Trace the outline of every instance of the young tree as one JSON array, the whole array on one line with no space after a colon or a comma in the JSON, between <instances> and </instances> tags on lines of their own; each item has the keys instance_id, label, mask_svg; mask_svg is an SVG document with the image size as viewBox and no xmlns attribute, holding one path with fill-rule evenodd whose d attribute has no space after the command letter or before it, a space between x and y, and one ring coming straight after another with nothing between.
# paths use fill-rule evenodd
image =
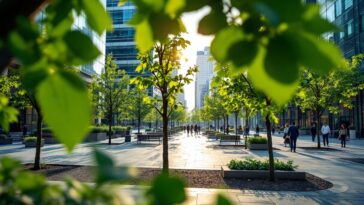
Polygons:
<instances>
[{"instance_id":1,"label":"young tree","mask_svg":"<svg viewBox=\"0 0 364 205\"><path fill-rule=\"evenodd\" d=\"M177 108L176 95L177 93L181 93L184 85L191 82L193 74L197 71L197 67L192 67L188 69L186 75L184 76L180 74L178 75L172 76L172 71L180 69L180 65L181 51L187 47L190 43L179 35L168 38L166 41L156 43L153 48L153 52L148 52L140 56L141 63L136 70L139 72L145 72L147 71L151 73L151 77L144 77L140 76L133 79L134 83L135 83L142 88L149 87L154 87L159 91L160 95L152 99L151 105L161 105L159 106L154 106L158 113L162 116L163 124L163 172L168 174L169 170L168 149L168 123L173 110Z\"/></svg>"},{"instance_id":2,"label":"young tree","mask_svg":"<svg viewBox=\"0 0 364 205\"><path fill-rule=\"evenodd\" d=\"M90 88L92 95L92 100L100 117L106 117L109 129L108 134L109 139L108 144L111 145L112 129L114 119L114 115L118 112L121 107L124 106L127 99L128 94L129 76L125 74L125 72L117 69L117 66L111 53L107 57L103 73L99 76L94 77Z\"/></svg>"},{"instance_id":3,"label":"young tree","mask_svg":"<svg viewBox=\"0 0 364 205\"><path fill-rule=\"evenodd\" d=\"M296 97L295 98L295 103L303 109L310 110L312 111L317 121L316 133L318 133L317 148L321 147L319 134L321 122L321 118L325 111L329 111L333 113L337 113L340 106L348 108L352 108L352 98L358 94L358 91L364 89L364 82L360 75L360 67L361 63L364 58L363 54L351 57L353 58L345 64L345 68L330 72L326 75L320 75L319 73L308 70L305 70L302 74L300 87Z\"/></svg>"},{"instance_id":4,"label":"young tree","mask_svg":"<svg viewBox=\"0 0 364 205\"><path fill-rule=\"evenodd\" d=\"M34 161L33 169L37 170L40 169L41 142L42 138L42 130L43 118L40 107L33 92L29 90L25 90L21 83L21 78L20 74L19 69L15 68L9 68L8 74L0 77L0 93L3 95L10 96L10 103L19 109L23 109L26 107L30 106L36 110L37 114L37 130L36 135L37 139L36 144L36 149Z\"/></svg>"},{"instance_id":5,"label":"young tree","mask_svg":"<svg viewBox=\"0 0 364 205\"><path fill-rule=\"evenodd\" d=\"M155 129L158 129L158 122L163 120L162 119L161 116L155 108L152 108L150 112L149 112L145 118L145 121L150 123L150 127L152 127L152 123L154 123L155 127Z\"/></svg>"},{"instance_id":6,"label":"young tree","mask_svg":"<svg viewBox=\"0 0 364 205\"><path fill-rule=\"evenodd\" d=\"M128 103L128 111L130 114L131 118L136 119L138 123L138 133L140 133L140 127L141 123L149 112L150 112L151 108L151 106L145 101L148 96L146 90L142 90L137 87L133 89L132 90L129 95L130 95L130 99Z\"/></svg>"},{"instance_id":7,"label":"young tree","mask_svg":"<svg viewBox=\"0 0 364 205\"><path fill-rule=\"evenodd\" d=\"M271 128L271 121L276 122L277 120L275 113L278 107L273 103L271 99L258 89L254 87L251 81L248 77L249 76L248 72L238 75L232 75L229 72L228 66L219 66L215 69L222 72L218 72L218 76L214 80L215 84L217 84L221 86L220 90L229 90L225 93L227 98L231 97L236 98L235 103L240 104L249 109L251 114L255 114L259 111L264 116L266 125L267 133L268 146L269 164L270 180L273 181L275 180L274 165L274 159L272 143ZM227 95L233 92L237 95Z\"/></svg>"}]
</instances>

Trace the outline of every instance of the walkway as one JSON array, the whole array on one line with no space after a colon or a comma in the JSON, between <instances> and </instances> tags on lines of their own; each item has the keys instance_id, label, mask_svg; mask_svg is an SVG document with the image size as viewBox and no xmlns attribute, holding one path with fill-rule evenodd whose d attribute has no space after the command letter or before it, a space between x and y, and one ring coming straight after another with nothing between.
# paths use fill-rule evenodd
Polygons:
<instances>
[{"instance_id":1,"label":"walkway","mask_svg":"<svg viewBox=\"0 0 364 205\"><path fill-rule=\"evenodd\" d=\"M236 204L364 204L364 179L362 173L364 173L364 165L346 160L341 158L364 158L364 140L350 140L346 149L340 148L338 140L332 139L331 147L340 151L323 151L298 149L296 154L289 152L289 148L283 146L281 136L273 136L274 147L279 149L274 151L275 158L286 160L294 160L295 164L299 165L299 169L316 175L333 183L334 187L328 190L313 192L280 192L258 191L224 190L202 189L188 189L189 200L187 204L211 204L216 192L223 192L231 197ZM184 132L170 139L169 149L170 153L170 168L205 169L218 169L233 159L242 159L246 157L267 158L267 151L247 151L243 147L219 146L218 142L202 136L187 136ZM121 139L112 140L122 144L110 146L98 143L94 144L90 143L78 145L73 154L67 155L61 145L47 145L42 148L42 163L67 164L76 164L93 165L91 147L95 146L111 154L119 165L126 165L140 167L162 167L162 146L155 143L144 143L138 146L135 141L130 143L124 143ZM32 162L34 157L34 149L25 149L22 144L13 144L15 145L0 146L0 156L8 155L21 160L26 163ZM299 138L298 147L312 147L316 146L308 135ZM138 197L140 187L130 186L123 186L122 191L129 193L134 197Z\"/></svg>"}]
</instances>

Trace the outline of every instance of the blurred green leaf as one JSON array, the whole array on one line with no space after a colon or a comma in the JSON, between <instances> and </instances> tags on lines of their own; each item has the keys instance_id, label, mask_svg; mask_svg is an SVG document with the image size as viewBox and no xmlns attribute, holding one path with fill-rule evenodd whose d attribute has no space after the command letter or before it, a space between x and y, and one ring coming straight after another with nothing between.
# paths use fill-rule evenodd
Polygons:
<instances>
[{"instance_id":1,"label":"blurred green leaf","mask_svg":"<svg viewBox=\"0 0 364 205\"><path fill-rule=\"evenodd\" d=\"M89 25L94 31L100 35L106 30L106 31L110 31L113 29L112 25L112 21L110 16L107 12L104 7L99 0L79 0L82 6L87 17L86 20Z\"/></svg>"},{"instance_id":2,"label":"blurred green leaf","mask_svg":"<svg viewBox=\"0 0 364 205\"><path fill-rule=\"evenodd\" d=\"M153 37L152 30L149 23L148 22L146 18L143 22L137 25L136 26L136 32L135 36L136 42L138 48L141 53L144 53L149 50L153 47L154 43Z\"/></svg>"},{"instance_id":3,"label":"blurred green leaf","mask_svg":"<svg viewBox=\"0 0 364 205\"><path fill-rule=\"evenodd\" d=\"M79 64L79 65L91 62L92 61L98 57L101 53L98 49L93 43L91 39L86 35L80 31L74 30L76 31L71 31L66 34L64 38L65 41L70 51L70 55L73 60L75 64Z\"/></svg>"},{"instance_id":4,"label":"blurred green leaf","mask_svg":"<svg viewBox=\"0 0 364 205\"><path fill-rule=\"evenodd\" d=\"M252 64L249 68L248 73L249 78L251 79L254 84L255 88L263 92L275 102L280 106L284 105L288 101L289 101L291 97L297 89L298 84L298 79L292 83L288 84L287 83L283 83L272 78L266 71L264 65L264 60L267 53L266 49L263 47L259 47L258 53L256 58Z\"/></svg>"},{"instance_id":5,"label":"blurred green leaf","mask_svg":"<svg viewBox=\"0 0 364 205\"><path fill-rule=\"evenodd\" d=\"M256 42L244 40L240 40L234 44L229 48L228 53L229 58L231 58L232 62L235 67L240 67L248 65L254 60L258 50L258 46Z\"/></svg>"},{"instance_id":6,"label":"blurred green leaf","mask_svg":"<svg viewBox=\"0 0 364 205\"><path fill-rule=\"evenodd\" d=\"M187 0L168 0L166 6L166 12L169 16L173 18L177 16L175 15L183 8L184 8L186 2L185 1Z\"/></svg>"},{"instance_id":7,"label":"blurred green leaf","mask_svg":"<svg viewBox=\"0 0 364 205\"><path fill-rule=\"evenodd\" d=\"M36 96L41 107L45 122L50 126L57 139L66 146L67 150L71 151L77 144L81 142L89 131L88 127L91 121L91 107L85 86L81 87L77 86L84 82L78 77L68 77L76 74L61 74L58 72L68 72L64 70L62 71L56 71L52 74L39 85L37 91ZM70 81L81 81L77 82L70 83Z\"/></svg>"},{"instance_id":8,"label":"blurred green leaf","mask_svg":"<svg viewBox=\"0 0 364 205\"><path fill-rule=\"evenodd\" d=\"M211 53L216 60L222 62L226 62L229 58L229 49L236 43L244 39L244 36L242 30L238 27L228 27L218 32L220 33L217 33L211 44Z\"/></svg>"},{"instance_id":9,"label":"blurred green leaf","mask_svg":"<svg viewBox=\"0 0 364 205\"><path fill-rule=\"evenodd\" d=\"M226 197L220 194L217 195L216 205L232 205L233 203Z\"/></svg>"},{"instance_id":10,"label":"blurred green leaf","mask_svg":"<svg viewBox=\"0 0 364 205\"><path fill-rule=\"evenodd\" d=\"M107 182L115 183L127 180L133 178L137 175L137 171L135 168L119 167L115 167L115 164L113 160L105 153L97 149L94 150L94 155L97 166L98 165L95 169L95 182L100 185Z\"/></svg>"},{"instance_id":11,"label":"blurred green leaf","mask_svg":"<svg viewBox=\"0 0 364 205\"><path fill-rule=\"evenodd\" d=\"M342 62L343 57L339 48L332 43L326 41L321 38L308 33L302 32L298 32L290 36L296 43L296 45L293 45L298 55L298 59L302 65L306 66L311 69L322 74L326 74L331 70L337 68Z\"/></svg>"},{"instance_id":12,"label":"blurred green leaf","mask_svg":"<svg viewBox=\"0 0 364 205\"><path fill-rule=\"evenodd\" d=\"M265 61L264 67L267 74L271 76L275 80L286 84L290 84L294 82L298 79L299 75L299 66L297 60L298 57L294 51L294 47L292 46L292 42L287 39L284 35L279 35L269 41L267 48L267 55Z\"/></svg>"},{"instance_id":13,"label":"blurred green leaf","mask_svg":"<svg viewBox=\"0 0 364 205\"><path fill-rule=\"evenodd\" d=\"M210 13L202 18L200 22L199 21L198 31L200 34L209 35L214 34L227 26L227 21L226 16L223 12L222 10L212 9Z\"/></svg>"},{"instance_id":14,"label":"blurred green leaf","mask_svg":"<svg viewBox=\"0 0 364 205\"><path fill-rule=\"evenodd\" d=\"M166 205L170 205L177 204L184 202L186 199L186 194L184 188L185 185L181 179L173 176L169 176L164 174L162 174L158 176L153 180L152 186L149 191L148 189L147 196L150 200L150 204Z\"/></svg>"}]
</instances>

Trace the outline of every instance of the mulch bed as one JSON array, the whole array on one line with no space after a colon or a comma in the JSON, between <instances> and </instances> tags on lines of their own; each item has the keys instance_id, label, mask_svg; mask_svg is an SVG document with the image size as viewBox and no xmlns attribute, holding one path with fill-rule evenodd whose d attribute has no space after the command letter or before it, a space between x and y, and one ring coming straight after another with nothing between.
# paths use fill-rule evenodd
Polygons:
<instances>
[{"instance_id":1,"label":"mulch bed","mask_svg":"<svg viewBox=\"0 0 364 205\"><path fill-rule=\"evenodd\" d=\"M339 158L341 159L353 162L361 164L364 164L364 158Z\"/></svg>"},{"instance_id":2,"label":"mulch bed","mask_svg":"<svg viewBox=\"0 0 364 205\"><path fill-rule=\"evenodd\" d=\"M307 174L306 180L279 180L275 182L271 182L268 180L255 179L257 180L243 179L225 179L221 177L219 170L203 170L181 169L172 169L171 174L179 176L185 179L187 187L202 188L238 189L247 190L259 190L282 191L314 191L327 189L333 187L332 183L310 174ZM83 182L93 182L93 177L92 166L61 165L46 165L47 168L36 171L45 175L48 180L61 181L67 177L71 177ZM138 179L132 179L124 184L141 185L148 185L154 177L160 173L162 169L150 168L139 168L139 175ZM26 164L24 168L31 170L32 166L31 164Z\"/></svg>"},{"instance_id":3,"label":"mulch bed","mask_svg":"<svg viewBox=\"0 0 364 205\"><path fill-rule=\"evenodd\" d=\"M319 148L315 147L296 147L298 148L306 150L321 151L341 151L343 150L327 147L323 147Z\"/></svg>"}]
</instances>

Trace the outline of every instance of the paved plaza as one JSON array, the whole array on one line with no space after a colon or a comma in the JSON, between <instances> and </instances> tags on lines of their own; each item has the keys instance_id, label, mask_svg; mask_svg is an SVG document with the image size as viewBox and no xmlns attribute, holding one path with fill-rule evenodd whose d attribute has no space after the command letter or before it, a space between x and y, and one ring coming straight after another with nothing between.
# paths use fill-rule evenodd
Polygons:
<instances>
[{"instance_id":1,"label":"paved plaza","mask_svg":"<svg viewBox=\"0 0 364 205\"><path fill-rule=\"evenodd\" d=\"M274 136L273 140L275 157L282 160L293 160L295 164L299 165L299 169L320 177L333 183L333 188L326 190L314 192L290 192L235 190L228 189L224 190L188 188L189 199L187 204L211 204L216 192L222 192L229 196L237 204L364 204L364 179L362 175L364 171L364 164L349 161L341 158L364 158L364 140L350 140L345 149L341 148L337 139L331 138L330 147L339 151L324 151L297 149L297 153L291 153L288 147L283 146L283 140L281 136ZM49 164L70 164L93 165L92 154L92 148L96 147L109 153L116 160L118 165L125 165L139 167L162 167L162 146L155 142L145 142L138 144L134 141L125 144L121 139L114 139L113 142L121 144L115 145L106 145L106 141L99 143L86 143L78 145L72 154L67 154L61 145L45 145L42 149L41 162ZM267 151L253 151L245 150L244 147L220 146L218 141L208 139L201 135L193 136L181 133L170 138L169 149L170 168L199 169L220 169L221 165L225 165L232 159L242 159L248 157L267 159ZM25 163L33 163L35 148L27 149L19 142L12 145L0 146L0 156L9 156L21 160ZM143 188L138 186L120 186L124 193L129 193L132 197L137 198ZM298 141L298 147L315 147L317 142L312 142L310 136L301 136Z\"/></svg>"}]
</instances>

